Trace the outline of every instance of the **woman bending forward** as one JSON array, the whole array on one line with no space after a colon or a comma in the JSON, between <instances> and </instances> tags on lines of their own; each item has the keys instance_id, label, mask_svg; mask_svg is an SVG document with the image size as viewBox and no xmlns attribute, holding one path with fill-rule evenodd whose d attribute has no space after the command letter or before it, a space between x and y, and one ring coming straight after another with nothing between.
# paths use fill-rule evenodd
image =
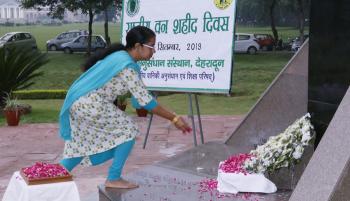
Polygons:
<instances>
[{"instance_id":1,"label":"woman bending forward","mask_svg":"<svg viewBox=\"0 0 350 201\"><path fill-rule=\"evenodd\" d=\"M133 120L122 111L117 108L113 103L118 97L129 92L132 94L132 102L135 107L142 107L153 112L153 113L173 122L176 127L186 133L192 130L183 119L160 105L150 94L140 78L140 67L136 62L140 60L149 60L155 52L154 46L156 39L155 33L147 27L137 26L132 29L127 33L126 40L126 45L116 44L105 50L99 55L95 55L88 59L84 67L86 71L73 83L68 92L60 113L60 118L59 122L60 130L60 136L65 140L65 144L63 158L60 163L68 170L70 171L80 163L88 165L97 165L113 158L113 162L109 169L105 186L115 188L135 188L137 185L122 179L121 174L124 165L135 142L135 138L139 133L138 127Z\"/></svg>"}]
</instances>

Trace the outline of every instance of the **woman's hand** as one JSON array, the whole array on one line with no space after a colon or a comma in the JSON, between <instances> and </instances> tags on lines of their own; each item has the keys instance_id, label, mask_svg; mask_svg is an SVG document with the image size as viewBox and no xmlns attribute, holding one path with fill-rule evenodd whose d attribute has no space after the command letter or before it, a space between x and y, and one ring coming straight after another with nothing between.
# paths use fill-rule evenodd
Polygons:
<instances>
[{"instance_id":1,"label":"woman's hand","mask_svg":"<svg viewBox=\"0 0 350 201\"><path fill-rule=\"evenodd\" d=\"M193 130L192 129L182 117L178 116L176 116L173 120L173 122L176 128L180 129L184 134L189 133Z\"/></svg>"},{"instance_id":2,"label":"woman's hand","mask_svg":"<svg viewBox=\"0 0 350 201\"><path fill-rule=\"evenodd\" d=\"M192 129L182 117L178 116L174 113L160 105L159 103L155 108L152 109L153 114L159 115L160 116L171 121L175 126L177 128L183 132L185 135L185 133L189 133L193 130Z\"/></svg>"}]
</instances>

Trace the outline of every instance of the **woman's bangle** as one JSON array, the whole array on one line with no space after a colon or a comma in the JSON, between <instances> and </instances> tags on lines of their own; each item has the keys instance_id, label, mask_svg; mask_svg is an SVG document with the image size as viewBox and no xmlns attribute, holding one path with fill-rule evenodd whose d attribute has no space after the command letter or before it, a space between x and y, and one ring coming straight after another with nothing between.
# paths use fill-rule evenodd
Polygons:
<instances>
[{"instance_id":1,"label":"woman's bangle","mask_svg":"<svg viewBox=\"0 0 350 201\"><path fill-rule=\"evenodd\" d=\"M172 120L171 122L174 124L176 124L180 118L180 116L175 116Z\"/></svg>"}]
</instances>

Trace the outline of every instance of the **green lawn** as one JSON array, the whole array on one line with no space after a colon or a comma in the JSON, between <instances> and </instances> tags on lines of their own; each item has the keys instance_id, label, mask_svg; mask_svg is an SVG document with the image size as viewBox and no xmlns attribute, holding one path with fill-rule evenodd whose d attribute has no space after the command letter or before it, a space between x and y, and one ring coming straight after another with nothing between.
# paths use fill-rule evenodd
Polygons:
<instances>
[{"instance_id":1,"label":"green lawn","mask_svg":"<svg viewBox=\"0 0 350 201\"><path fill-rule=\"evenodd\" d=\"M49 52L48 54L49 62L41 67L41 71L45 72L43 76L35 79L35 84L28 89L68 89L73 82L81 73L81 64L85 61L86 57L84 54L66 54L59 52Z\"/></svg>"},{"instance_id":2,"label":"green lawn","mask_svg":"<svg viewBox=\"0 0 350 201\"><path fill-rule=\"evenodd\" d=\"M219 115L228 115L245 114L257 100L263 92L292 56L291 52L263 52L256 55L236 54L234 57L235 63L233 71L233 77L232 94L230 97L223 95L203 94L199 95L199 101L201 114L206 115L214 114ZM68 55L57 53L49 53L50 63L43 67L44 76L36 80L36 84L31 87L33 89L66 89L80 73L80 64L84 58L84 54L78 54ZM21 122L35 123L42 122L57 122L59 110L63 101L61 100L21 100L21 102L30 104L33 109L32 113L23 117ZM159 97L159 102L175 111L179 114L187 114L188 106L188 96L185 94L173 94ZM126 111L130 114L135 114L134 110L129 105ZM0 116L0 124L4 125L4 118Z\"/></svg>"}]
</instances>

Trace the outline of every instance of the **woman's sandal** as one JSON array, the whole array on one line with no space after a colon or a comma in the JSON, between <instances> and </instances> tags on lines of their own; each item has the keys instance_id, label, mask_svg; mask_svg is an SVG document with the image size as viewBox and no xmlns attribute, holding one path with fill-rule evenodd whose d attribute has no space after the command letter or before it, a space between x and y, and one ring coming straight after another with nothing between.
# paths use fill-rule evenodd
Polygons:
<instances>
[{"instance_id":1,"label":"woman's sandal","mask_svg":"<svg viewBox=\"0 0 350 201\"><path fill-rule=\"evenodd\" d=\"M112 181L108 181L108 179L105 183L105 187L108 188L115 188L126 189L130 189L139 187L138 185L130 182L123 179L119 179L119 180Z\"/></svg>"}]
</instances>

